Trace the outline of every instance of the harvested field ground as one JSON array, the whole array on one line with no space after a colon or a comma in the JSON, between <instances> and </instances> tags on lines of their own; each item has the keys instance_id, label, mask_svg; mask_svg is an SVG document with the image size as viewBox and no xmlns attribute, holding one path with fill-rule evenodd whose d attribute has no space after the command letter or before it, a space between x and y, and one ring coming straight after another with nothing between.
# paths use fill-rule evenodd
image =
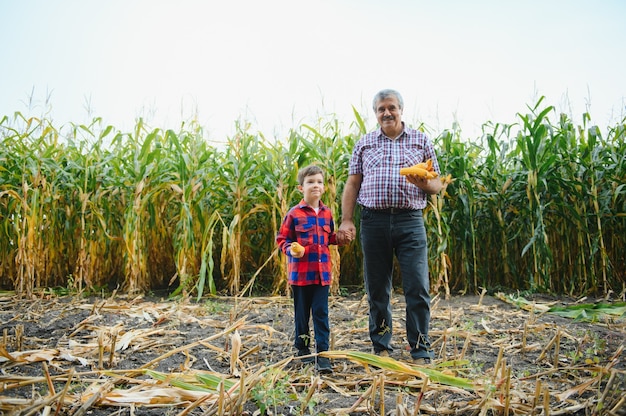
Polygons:
<instances>
[{"instance_id":1,"label":"harvested field ground","mask_svg":"<svg viewBox=\"0 0 626 416\"><path fill-rule=\"evenodd\" d=\"M574 303L537 296L525 303L514 304L509 297L465 296L433 300L431 334L436 357L433 367L423 368L410 365L404 341L404 305L402 295L393 297L395 351L387 361L371 355L367 332L367 303L362 294L330 298L334 374L317 374L313 368L292 359L292 303L288 297L212 298L200 302L112 296L86 299L40 294L36 299L24 300L9 296L0 297L0 327L4 333L0 345L0 413L8 415L208 415L212 414L409 415L573 414L625 415L626 361L624 354L626 321L623 315L587 323L546 312L549 306Z\"/></svg>"}]
</instances>

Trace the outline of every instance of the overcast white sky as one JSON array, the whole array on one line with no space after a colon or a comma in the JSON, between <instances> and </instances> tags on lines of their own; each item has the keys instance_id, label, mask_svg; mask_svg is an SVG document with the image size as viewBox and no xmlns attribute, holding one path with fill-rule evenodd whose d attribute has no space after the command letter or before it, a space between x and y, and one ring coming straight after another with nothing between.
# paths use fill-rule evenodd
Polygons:
<instances>
[{"instance_id":1,"label":"overcast white sky","mask_svg":"<svg viewBox=\"0 0 626 416\"><path fill-rule=\"evenodd\" d=\"M271 137L322 114L335 113L347 124L353 120L351 105L363 111L373 129L375 121L371 112L371 98L381 88L396 88L405 98L404 119L410 123L425 122L435 133L450 127L456 118L468 139L478 136L483 122L511 123L543 94L547 104L571 115L579 125L584 111L590 111L592 122L602 127L620 122L626 113L626 0L473 0L314 0L219 0L0 0L0 116L18 112L39 117L44 111L57 124L89 122L95 115L123 131L131 131L137 117L144 117L151 126L177 129L195 114L214 140L233 133L237 118L252 120L255 129Z\"/></svg>"}]
</instances>

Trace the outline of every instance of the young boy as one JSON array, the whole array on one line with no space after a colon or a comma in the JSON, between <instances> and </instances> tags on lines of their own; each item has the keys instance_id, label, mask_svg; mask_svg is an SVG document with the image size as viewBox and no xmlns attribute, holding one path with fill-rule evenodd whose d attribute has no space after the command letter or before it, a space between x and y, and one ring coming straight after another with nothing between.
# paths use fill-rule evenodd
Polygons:
<instances>
[{"instance_id":1,"label":"young boy","mask_svg":"<svg viewBox=\"0 0 626 416\"><path fill-rule=\"evenodd\" d=\"M321 202L320 198L324 192L324 175L321 167L311 165L301 169L298 173L298 189L303 195L303 199L288 211L279 231L276 240L281 250L288 258L288 281L292 288L294 303L295 339L294 345L298 352L298 357L311 355L310 342L309 319L312 314L316 349L317 353L329 350L329 333L328 298L331 281L331 263L329 245L337 243L331 210ZM308 363L316 362L315 369L321 373L332 373L332 367L329 358L317 356L303 358L303 362ZM298 244L305 248L302 252Z\"/></svg>"}]
</instances>

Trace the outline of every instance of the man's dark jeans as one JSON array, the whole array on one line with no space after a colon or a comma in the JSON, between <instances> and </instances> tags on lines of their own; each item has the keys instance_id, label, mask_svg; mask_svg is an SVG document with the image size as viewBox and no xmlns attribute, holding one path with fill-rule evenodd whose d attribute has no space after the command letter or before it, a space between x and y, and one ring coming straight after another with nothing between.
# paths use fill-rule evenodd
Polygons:
<instances>
[{"instance_id":1,"label":"man's dark jeans","mask_svg":"<svg viewBox=\"0 0 626 416\"><path fill-rule=\"evenodd\" d=\"M430 316L430 305L427 244L425 227L421 210L397 213L381 212L364 208L361 212L361 238L364 260L364 274L370 309L369 324L370 339L376 352L384 350L391 351L392 327L392 315L390 299L392 286L393 256L397 257L402 279L402 283L406 304L406 322L407 340L411 348L411 357L416 358L432 358L428 336Z\"/></svg>"}]
</instances>

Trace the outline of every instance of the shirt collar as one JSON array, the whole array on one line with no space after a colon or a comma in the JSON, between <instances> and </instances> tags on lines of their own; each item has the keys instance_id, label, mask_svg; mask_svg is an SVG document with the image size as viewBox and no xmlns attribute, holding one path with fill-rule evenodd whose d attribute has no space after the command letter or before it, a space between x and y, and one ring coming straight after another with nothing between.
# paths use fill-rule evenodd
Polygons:
<instances>
[{"instance_id":1,"label":"shirt collar","mask_svg":"<svg viewBox=\"0 0 626 416\"><path fill-rule=\"evenodd\" d=\"M313 208L306 203L304 199L303 199L299 202L298 207L301 208L308 207ZM325 209L326 207L320 199L319 204L319 210Z\"/></svg>"},{"instance_id":2,"label":"shirt collar","mask_svg":"<svg viewBox=\"0 0 626 416\"><path fill-rule=\"evenodd\" d=\"M377 138L388 137L383 133L382 128L382 127L379 127L377 131ZM406 133L406 125L404 121L402 121L402 130L399 136L397 137L399 138Z\"/></svg>"}]
</instances>

